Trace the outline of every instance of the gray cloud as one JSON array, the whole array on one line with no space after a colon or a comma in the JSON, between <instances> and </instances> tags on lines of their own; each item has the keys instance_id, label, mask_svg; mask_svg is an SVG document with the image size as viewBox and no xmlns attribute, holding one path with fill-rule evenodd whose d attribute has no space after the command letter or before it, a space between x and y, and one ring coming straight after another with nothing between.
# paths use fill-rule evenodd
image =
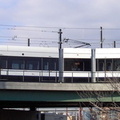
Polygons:
<instances>
[{"instance_id":1,"label":"gray cloud","mask_svg":"<svg viewBox=\"0 0 120 120\"><path fill-rule=\"evenodd\" d=\"M7 24L20 25L31 26L29 25L35 26L56 27L85 28L99 28L101 25L105 28L119 28L120 26L119 22L120 20L119 12L120 10L120 1L118 0L16 0L0 0L1 5L0 6L0 12L1 24ZM76 30L72 31L68 30L64 30L65 34L62 36L68 36L76 38L98 38L99 36L99 30L95 31L97 32L92 31L82 30ZM15 31L11 34L18 34L23 36L27 36L27 37L31 35L31 32L27 33L28 32L23 32ZM43 36L47 33L39 33L41 37L42 36ZM39 36L37 32L35 33L34 31L34 36ZM107 32L106 31L105 37L109 36ZM55 36L56 37L58 35L53 35L53 37ZM115 36L119 37L119 34Z\"/></svg>"},{"instance_id":2,"label":"gray cloud","mask_svg":"<svg viewBox=\"0 0 120 120\"><path fill-rule=\"evenodd\" d=\"M7 18L9 25L9 20L15 24L23 24L32 25L30 24L36 25L40 25L59 26L70 26L77 27L75 26L84 27L88 27L86 26L95 27L99 27L100 24L108 27L112 25L113 27L116 23L117 24L120 19L119 15L120 5L120 1L118 0L83 0L85 1L79 0L19 0L16 2L15 3L16 0L9 0L6 2L7 1L0 3L3 4L0 8L0 16L3 18ZM3 22L5 21L0 21Z\"/></svg>"}]
</instances>

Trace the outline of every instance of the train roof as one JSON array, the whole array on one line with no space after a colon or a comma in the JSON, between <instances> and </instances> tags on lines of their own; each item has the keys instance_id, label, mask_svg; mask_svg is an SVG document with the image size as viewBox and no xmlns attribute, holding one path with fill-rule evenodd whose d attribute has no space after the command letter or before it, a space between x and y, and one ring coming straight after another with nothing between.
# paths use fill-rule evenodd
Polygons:
<instances>
[{"instance_id":1,"label":"train roof","mask_svg":"<svg viewBox=\"0 0 120 120\"><path fill-rule=\"evenodd\" d=\"M0 45L0 56L14 56L31 57L53 57L58 58L59 54L59 52L58 47L40 47L24 46L12 46L4 45ZM91 48L64 48L63 51L64 51L63 56L64 54L64 58L91 58ZM96 48L95 50L96 52L95 57L98 58L120 58L120 48Z\"/></svg>"}]
</instances>

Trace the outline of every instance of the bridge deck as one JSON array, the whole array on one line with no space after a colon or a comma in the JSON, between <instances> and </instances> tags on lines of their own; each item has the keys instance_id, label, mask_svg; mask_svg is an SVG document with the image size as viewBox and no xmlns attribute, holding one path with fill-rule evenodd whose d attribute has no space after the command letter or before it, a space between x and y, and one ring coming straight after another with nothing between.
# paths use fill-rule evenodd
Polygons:
<instances>
[{"instance_id":1,"label":"bridge deck","mask_svg":"<svg viewBox=\"0 0 120 120\"><path fill-rule=\"evenodd\" d=\"M117 83L111 83L113 84L109 83L41 83L25 82L0 82L0 89L2 89L6 90L4 89L8 90L6 89L13 90L45 90L49 91L47 90L54 91L120 91L120 82L119 84Z\"/></svg>"},{"instance_id":2,"label":"bridge deck","mask_svg":"<svg viewBox=\"0 0 120 120\"><path fill-rule=\"evenodd\" d=\"M111 106L115 104L120 105L120 98L119 91L120 89L118 84L111 84L113 85L106 83L107 84L97 83L85 83L87 84L80 83L74 84L76 83L31 83L21 82L23 83L15 82L0 82L0 106L4 108L5 107L50 107L73 107L86 106L84 107L90 106L94 106L93 103L99 103L105 106Z\"/></svg>"}]
</instances>

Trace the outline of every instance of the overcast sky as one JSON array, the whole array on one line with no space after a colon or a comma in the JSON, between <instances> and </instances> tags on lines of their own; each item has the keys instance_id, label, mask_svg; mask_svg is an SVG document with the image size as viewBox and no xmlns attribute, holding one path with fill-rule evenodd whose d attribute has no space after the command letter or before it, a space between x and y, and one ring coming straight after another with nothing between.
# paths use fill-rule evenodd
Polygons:
<instances>
[{"instance_id":1,"label":"overcast sky","mask_svg":"<svg viewBox=\"0 0 120 120\"><path fill-rule=\"evenodd\" d=\"M105 29L110 28L120 28L120 17L119 13L120 9L120 0L0 0L0 24L3 25L29 26L50 27L57 27L57 29L62 28L92 28L90 29L63 29L64 35L63 33L63 37L69 37L73 39L80 39L84 41L85 42L90 42L92 38L93 39L99 39L100 32L99 31L100 26L101 26ZM40 35L38 35L38 31L34 28L29 28L36 31L32 32L16 30L7 30L3 29L3 26L1 26L1 31L0 36L4 35L8 36L12 34L13 36L26 37L34 37L36 36L37 38L41 37L45 38L47 35L48 39L50 37L57 37L57 34L53 35L48 34L47 32L43 34L39 31ZM104 36L103 36L105 40L111 39L112 42L114 38L115 40L120 38L120 34L115 34L120 32L119 30L112 30L114 31L106 30L102 31ZM44 28L44 30L50 31L54 30L52 29ZM82 39L90 39L89 41ZM95 43L95 40L91 41ZM42 29L41 27L41 32L43 29L43 27ZM93 28L98 28L96 29L91 29Z\"/></svg>"}]
</instances>

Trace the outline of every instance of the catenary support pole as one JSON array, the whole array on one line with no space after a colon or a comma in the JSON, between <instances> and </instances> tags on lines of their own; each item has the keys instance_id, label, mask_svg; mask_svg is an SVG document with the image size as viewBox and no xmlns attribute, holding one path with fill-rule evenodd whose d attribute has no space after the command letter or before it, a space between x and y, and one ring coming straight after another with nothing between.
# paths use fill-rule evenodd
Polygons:
<instances>
[{"instance_id":1,"label":"catenary support pole","mask_svg":"<svg viewBox=\"0 0 120 120\"><path fill-rule=\"evenodd\" d=\"M100 48L103 48L103 38L102 31L102 27L100 27Z\"/></svg>"},{"instance_id":2,"label":"catenary support pole","mask_svg":"<svg viewBox=\"0 0 120 120\"><path fill-rule=\"evenodd\" d=\"M114 41L114 48L116 48L116 41Z\"/></svg>"},{"instance_id":3,"label":"catenary support pole","mask_svg":"<svg viewBox=\"0 0 120 120\"><path fill-rule=\"evenodd\" d=\"M92 59L91 64L92 68L91 75L91 79L93 83L96 82L96 78L95 74L96 70L96 64L95 53L95 49L92 49L91 52L91 61Z\"/></svg>"},{"instance_id":4,"label":"catenary support pole","mask_svg":"<svg viewBox=\"0 0 120 120\"><path fill-rule=\"evenodd\" d=\"M28 46L30 46L30 39L28 37Z\"/></svg>"},{"instance_id":5,"label":"catenary support pole","mask_svg":"<svg viewBox=\"0 0 120 120\"><path fill-rule=\"evenodd\" d=\"M64 70L64 63L63 54L62 41L62 30L60 28L58 33L59 35L59 82L64 82L63 72Z\"/></svg>"}]
</instances>

